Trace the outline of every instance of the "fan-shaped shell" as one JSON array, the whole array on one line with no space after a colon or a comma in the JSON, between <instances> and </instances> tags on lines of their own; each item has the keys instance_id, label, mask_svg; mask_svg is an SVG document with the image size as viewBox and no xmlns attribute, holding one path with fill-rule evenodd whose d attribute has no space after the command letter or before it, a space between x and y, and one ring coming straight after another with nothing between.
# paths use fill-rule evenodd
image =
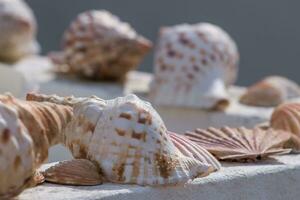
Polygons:
<instances>
[{"instance_id":1,"label":"fan-shaped shell","mask_svg":"<svg viewBox=\"0 0 300 200\"><path fill-rule=\"evenodd\" d=\"M247 105L256 106L276 106L288 100L293 98L300 97L300 90L298 84L286 78L278 76L270 76L268 77L267 77L250 87L248 89L245 94L241 96L240 101L242 103Z\"/></svg>"},{"instance_id":2,"label":"fan-shaped shell","mask_svg":"<svg viewBox=\"0 0 300 200\"><path fill-rule=\"evenodd\" d=\"M277 129L287 131L291 133L291 139L284 145L286 146L293 149L293 151L298 152L300 152L300 103L284 103L276 108L271 116L270 125L273 129Z\"/></svg>"},{"instance_id":3,"label":"fan-shaped shell","mask_svg":"<svg viewBox=\"0 0 300 200\"><path fill-rule=\"evenodd\" d=\"M102 79L116 80L123 79L128 71L136 68L144 56L151 48L151 42L136 33L134 29L128 24L119 20L119 18L104 10L90 10L82 13L73 21L65 32L63 38L63 47L64 59L69 68L69 72L91 79Z\"/></svg>"},{"instance_id":4,"label":"fan-shaped shell","mask_svg":"<svg viewBox=\"0 0 300 200\"><path fill-rule=\"evenodd\" d=\"M253 129L239 128L233 128L225 127L220 129L212 128L205 130L198 129L193 132L186 132L186 137L200 145L206 149L211 153L221 160L244 161L254 161L259 160L272 155L282 154L290 152L290 149L284 149L283 146L285 142L289 140L290 134L286 132L282 131L276 131L271 129L265 130L257 128Z\"/></svg>"},{"instance_id":5,"label":"fan-shaped shell","mask_svg":"<svg viewBox=\"0 0 300 200\"><path fill-rule=\"evenodd\" d=\"M27 130L19 119L16 111L12 109L0 102L0 199L8 199L20 193L33 175L35 168L33 142Z\"/></svg>"},{"instance_id":6,"label":"fan-shaped shell","mask_svg":"<svg viewBox=\"0 0 300 200\"><path fill-rule=\"evenodd\" d=\"M214 25L206 23L200 23L193 25L185 24L162 28L160 32L158 44L155 54L155 77L151 85L150 98L154 104L160 105L187 106L206 108L210 108L217 107L219 103L222 110L228 104L228 99L226 87L232 84L235 80L237 75L238 67L239 54L235 43L225 31Z\"/></svg>"},{"instance_id":7,"label":"fan-shaped shell","mask_svg":"<svg viewBox=\"0 0 300 200\"><path fill-rule=\"evenodd\" d=\"M186 156L175 147L170 137L162 120L150 104L139 99L135 95L131 95L106 101L93 98L80 102L74 105L74 120L67 126L65 134L65 144L71 151L75 158L88 159L98 164L107 180L111 182L124 183L130 183L142 185L155 185L183 183L196 177L206 175L215 170L214 166L206 160L202 162L194 158Z\"/></svg>"},{"instance_id":8,"label":"fan-shaped shell","mask_svg":"<svg viewBox=\"0 0 300 200\"><path fill-rule=\"evenodd\" d=\"M0 60L6 62L12 62L16 61L22 57L29 54L37 53L39 50L39 46L35 40L36 32L36 23L35 18L32 11L23 0L0 0L0 50Z\"/></svg>"}]
</instances>

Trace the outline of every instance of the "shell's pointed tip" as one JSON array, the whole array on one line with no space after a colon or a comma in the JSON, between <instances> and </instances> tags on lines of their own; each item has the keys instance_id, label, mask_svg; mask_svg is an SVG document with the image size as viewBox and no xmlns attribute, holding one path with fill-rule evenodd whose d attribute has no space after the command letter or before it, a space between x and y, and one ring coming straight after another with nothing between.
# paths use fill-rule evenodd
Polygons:
<instances>
[{"instance_id":1,"label":"shell's pointed tip","mask_svg":"<svg viewBox=\"0 0 300 200\"><path fill-rule=\"evenodd\" d=\"M43 172L46 181L58 184L73 185L98 185L103 183L103 179L101 175L101 172L96 165L92 162L88 160L84 159L75 159L73 160L67 161L63 161L49 168Z\"/></svg>"}]
</instances>

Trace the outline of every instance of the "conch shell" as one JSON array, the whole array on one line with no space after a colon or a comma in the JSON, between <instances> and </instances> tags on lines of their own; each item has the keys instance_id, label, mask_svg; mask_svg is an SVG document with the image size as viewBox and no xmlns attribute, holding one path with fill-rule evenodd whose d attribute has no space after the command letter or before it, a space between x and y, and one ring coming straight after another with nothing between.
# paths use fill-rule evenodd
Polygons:
<instances>
[{"instance_id":1,"label":"conch shell","mask_svg":"<svg viewBox=\"0 0 300 200\"><path fill-rule=\"evenodd\" d=\"M82 13L73 21L65 32L63 38L63 55L59 54L52 54L51 58L58 64L58 71L66 73L75 74L89 79L104 80L120 80L124 79L127 72L137 67L142 59L151 48L152 44L149 40L137 34L133 28L128 24L119 20L119 18L104 10L90 10Z\"/></svg>"},{"instance_id":2,"label":"conch shell","mask_svg":"<svg viewBox=\"0 0 300 200\"><path fill-rule=\"evenodd\" d=\"M290 99L300 97L300 90L298 84L286 78L278 76L270 76L268 77L267 77L250 87L248 89L245 94L241 96L240 101L243 105L244 104L252 106L260 106L269 107L276 106Z\"/></svg>"},{"instance_id":3,"label":"conch shell","mask_svg":"<svg viewBox=\"0 0 300 200\"><path fill-rule=\"evenodd\" d=\"M43 177L35 170L47 159L48 153L48 148L62 140L60 135L64 127L72 117L72 109L69 107L46 102L45 103L21 101L9 95L0 95L0 178L0 199L9 198L17 195L28 187L35 185L43 181Z\"/></svg>"},{"instance_id":4,"label":"conch shell","mask_svg":"<svg viewBox=\"0 0 300 200\"><path fill-rule=\"evenodd\" d=\"M21 0L0 0L0 50L0 60L3 62L14 62L29 54L34 54L39 52L39 46L36 40L36 21L32 11L28 6L25 1Z\"/></svg>"},{"instance_id":5,"label":"conch shell","mask_svg":"<svg viewBox=\"0 0 300 200\"><path fill-rule=\"evenodd\" d=\"M288 132L291 133L291 137L289 141L285 144L286 147L291 148L292 148L294 152L300 152L300 103L284 103L276 108L271 116L270 125L271 128L276 129L283 130Z\"/></svg>"},{"instance_id":6,"label":"conch shell","mask_svg":"<svg viewBox=\"0 0 300 200\"><path fill-rule=\"evenodd\" d=\"M237 75L238 69L239 54L235 43L225 31L214 25L207 23L193 24L195 25L184 24L171 27L163 27L160 32L158 44L155 54L155 76L150 88L150 99L155 105L164 106L172 106L195 107L209 109L223 110L228 106L229 102L227 91L227 87L234 83Z\"/></svg>"},{"instance_id":7,"label":"conch shell","mask_svg":"<svg viewBox=\"0 0 300 200\"><path fill-rule=\"evenodd\" d=\"M213 128L209 128L205 130L198 129L193 132L189 132L185 133L186 137L200 145L206 149L220 160L234 161L243 162L251 162L263 159L270 156L288 153L292 150L290 149L284 149L283 146L285 142L289 140L290 134L286 132L282 131L276 131L271 129L265 130L259 128L251 129L247 129L243 127L239 128L234 128L224 127L220 129Z\"/></svg>"},{"instance_id":8,"label":"conch shell","mask_svg":"<svg viewBox=\"0 0 300 200\"><path fill-rule=\"evenodd\" d=\"M86 99L73 105L74 119L67 125L64 135L64 143L70 150L76 159L86 159L96 164L103 175L105 180L116 183L123 183L145 185L159 185L184 183L191 179L208 174L219 169L220 165L209 153L186 139L183 143L174 136L170 136L163 122L157 112L152 108L150 104L141 100L133 94L127 96L105 101L95 97ZM62 183L64 176L60 172L59 166L55 166L51 171L52 181L56 179L58 183ZM45 96L36 95L36 99L41 102L43 98L47 101L65 103L63 98L58 99ZM73 180L72 184L80 184L80 180ZM189 151L187 147L192 148L189 154L184 151ZM172 142L177 139L177 144ZM31 95L32 101L35 97ZM182 145L178 149L178 144ZM44 172L46 177L48 172ZM72 102L69 98L68 102Z\"/></svg>"}]
</instances>

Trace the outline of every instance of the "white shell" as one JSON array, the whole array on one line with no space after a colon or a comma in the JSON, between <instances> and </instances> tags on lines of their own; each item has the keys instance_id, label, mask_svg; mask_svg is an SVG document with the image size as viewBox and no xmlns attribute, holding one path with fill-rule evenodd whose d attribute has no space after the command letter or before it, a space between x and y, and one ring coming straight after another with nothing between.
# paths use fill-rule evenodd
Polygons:
<instances>
[{"instance_id":1,"label":"white shell","mask_svg":"<svg viewBox=\"0 0 300 200\"><path fill-rule=\"evenodd\" d=\"M0 0L0 50L0 60L7 62L13 62L18 60L22 57L26 55L31 54L38 53L39 49L39 45L36 41L36 21L32 11L27 5L25 1L21 0Z\"/></svg>"},{"instance_id":2,"label":"white shell","mask_svg":"<svg viewBox=\"0 0 300 200\"><path fill-rule=\"evenodd\" d=\"M20 193L23 189L34 173L35 169L35 160L33 148L33 142L27 130L23 125L19 119L16 111L8 107L0 102L0 199L10 198Z\"/></svg>"},{"instance_id":3,"label":"white shell","mask_svg":"<svg viewBox=\"0 0 300 200\"><path fill-rule=\"evenodd\" d=\"M73 21L65 32L63 38L63 45L64 61L69 67L69 73L92 79L122 79L130 69L136 68L144 56L150 49L152 45L147 39L137 34L133 28L128 23L122 22L119 18L104 10L90 10L82 13ZM53 57L58 59L61 64L61 56L57 55Z\"/></svg>"},{"instance_id":4,"label":"white shell","mask_svg":"<svg viewBox=\"0 0 300 200\"><path fill-rule=\"evenodd\" d=\"M158 105L175 106L181 106L205 108L210 108L217 107L219 103L223 103L228 101L227 97L226 87L232 84L235 80L237 75L238 67L239 54L235 43L225 31L214 25L206 23L200 23L194 25L184 24L171 27L165 27L161 29L157 48L155 54L155 77L151 85L150 98L154 104Z\"/></svg>"},{"instance_id":5,"label":"white shell","mask_svg":"<svg viewBox=\"0 0 300 200\"><path fill-rule=\"evenodd\" d=\"M188 157L184 155L174 146L163 122L160 117L150 104L141 100L137 97L133 95L128 96L106 101L93 98L88 99L74 105L74 120L70 123L66 129L65 138L65 144L71 151L75 158L85 158L98 163L106 179L111 182L126 183L130 183L142 185L154 185L184 183L191 179L209 174L211 172L216 170L213 164L209 164L207 159L202 162L192 157Z\"/></svg>"}]
</instances>

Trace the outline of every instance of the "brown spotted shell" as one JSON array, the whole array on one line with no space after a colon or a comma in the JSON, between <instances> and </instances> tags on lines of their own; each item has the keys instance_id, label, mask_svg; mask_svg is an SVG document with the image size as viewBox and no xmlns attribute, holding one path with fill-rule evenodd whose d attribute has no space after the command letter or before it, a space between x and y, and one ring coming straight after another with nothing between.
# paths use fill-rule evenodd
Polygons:
<instances>
[{"instance_id":1,"label":"brown spotted shell","mask_svg":"<svg viewBox=\"0 0 300 200\"><path fill-rule=\"evenodd\" d=\"M266 106L264 107L276 106L290 99L300 97L300 90L298 84L286 78L278 76L269 76L260 81L252 86L249 87L245 94L241 96L240 101L241 103L252 106Z\"/></svg>"},{"instance_id":2,"label":"brown spotted shell","mask_svg":"<svg viewBox=\"0 0 300 200\"><path fill-rule=\"evenodd\" d=\"M163 27L160 32L158 43L155 54L155 76L150 88L150 99L155 105L171 106L199 107L208 109L216 107L220 104L222 109L228 105L228 97L226 87L232 84L236 78L238 70L238 66L239 54L235 43L227 33L219 27L208 23L193 24L195 25L185 24L178 25L171 27Z\"/></svg>"},{"instance_id":3,"label":"brown spotted shell","mask_svg":"<svg viewBox=\"0 0 300 200\"><path fill-rule=\"evenodd\" d=\"M267 157L280 154L289 153L291 149L284 149L283 146L285 142L289 140L290 134L284 131L278 131L270 129L266 130L261 129L257 128L251 129L247 129L243 127L239 128L233 128L226 127L219 129L213 128L205 129L207 130L198 129L192 132L185 133L186 137L200 145L206 149L220 160L238 161L247 162L260 160Z\"/></svg>"},{"instance_id":4,"label":"brown spotted shell","mask_svg":"<svg viewBox=\"0 0 300 200\"><path fill-rule=\"evenodd\" d=\"M25 56L29 54L37 53L39 50L39 46L35 39L36 35L36 21L32 11L28 6L25 1L21 0L0 0L0 50L0 60L3 62L14 62Z\"/></svg>"},{"instance_id":5,"label":"brown spotted shell","mask_svg":"<svg viewBox=\"0 0 300 200\"><path fill-rule=\"evenodd\" d=\"M127 72L137 67L145 55L151 48L151 42L136 33L132 27L128 24L119 20L119 18L104 10L91 10L79 14L75 20L71 23L69 27L65 32L63 38L63 48L64 60L63 62L61 56L54 56L54 61L59 60L58 64L63 67L61 71L66 71L72 74L76 74L89 79L104 80L120 80L124 79ZM61 65L61 63L65 63L70 68L66 70L65 65Z\"/></svg>"},{"instance_id":6,"label":"brown spotted shell","mask_svg":"<svg viewBox=\"0 0 300 200\"><path fill-rule=\"evenodd\" d=\"M300 103L284 103L276 108L273 113L271 117L270 124L271 128L276 129L287 131L292 134L291 135L291 139L284 145L286 146L293 149L293 151L298 152L300 152Z\"/></svg>"},{"instance_id":7,"label":"brown spotted shell","mask_svg":"<svg viewBox=\"0 0 300 200\"><path fill-rule=\"evenodd\" d=\"M212 156L207 152L201 152L205 159L199 159L202 157L189 157L176 148L171 139L162 120L150 104L141 100L133 95L130 95L106 101L95 98L88 98L81 102L74 105L74 119L68 124L65 134L65 144L71 151L74 157L80 159L88 159L93 162L98 164L102 171L105 178L110 182L123 183L127 183L143 185L158 185L184 183L191 179L208 174L218 169L217 164L209 162Z\"/></svg>"}]
</instances>

